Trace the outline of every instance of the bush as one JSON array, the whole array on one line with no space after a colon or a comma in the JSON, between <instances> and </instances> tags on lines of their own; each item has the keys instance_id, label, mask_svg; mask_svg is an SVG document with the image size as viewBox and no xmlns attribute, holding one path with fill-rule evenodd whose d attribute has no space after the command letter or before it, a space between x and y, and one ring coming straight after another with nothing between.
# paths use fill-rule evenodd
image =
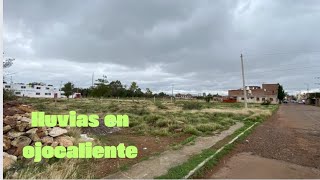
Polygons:
<instances>
[{"instance_id":1,"label":"bush","mask_svg":"<svg viewBox=\"0 0 320 180\"><path fill-rule=\"evenodd\" d=\"M155 104L159 109L168 109L168 107L167 107L160 102L161 101L156 101Z\"/></svg>"},{"instance_id":2,"label":"bush","mask_svg":"<svg viewBox=\"0 0 320 180\"><path fill-rule=\"evenodd\" d=\"M268 100L267 100L262 103L260 104L263 105L270 105L272 103Z\"/></svg>"},{"instance_id":3,"label":"bush","mask_svg":"<svg viewBox=\"0 0 320 180\"><path fill-rule=\"evenodd\" d=\"M170 134L167 128L160 128L162 129L157 129L152 132L153 135L163 136L167 136L170 135Z\"/></svg>"},{"instance_id":4,"label":"bush","mask_svg":"<svg viewBox=\"0 0 320 180\"><path fill-rule=\"evenodd\" d=\"M198 110L202 109L202 104L198 102L184 102L183 107L183 109L188 110L197 109Z\"/></svg>"},{"instance_id":5,"label":"bush","mask_svg":"<svg viewBox=\"0 0 320 180\"><path fill-rule=\"evenodd\" d=\"M163 119L158 121L157 120L156 125L158 127L168 127L170 122L169 120Z\"/></svg>"},{"instance_id":6,"label":"bush","mask_svg":"<svg viewBox=\"0 0 320 180\"><path fill-rule=\"evenodd\" d=\"M147 116L143 116L145 117L143 118L146 123L153 125L155 125L158 119L159 121L160 117L161 116L153 115L145 115Z\"/></svg>"},{"instance_id":7,"label":"bush","mask_svg":"<svg viewBox=\"0 0 320 180\"><path fill-rule=\"evenodd\" d=\"M3 98L4 102L6 100L15 100L16 98L15 94L14 96L14 91L10 90L3 89Z\"/></svg>"},{"instance_id":8,"label":"bush","mask_svg":"<svg viewBox=\"0 0 320 180\"><path fill-rule=\"evenodd\" d=\"M194 126L190 125L186 126L186 128L184 130L185 133L196 135L200 135L201 133L201 132L197 130Z\"/></svg>"},{"instance_id":9,"label":"bush","mask_svg":"<svg viewBox=\"0 0 320 180\"><path fill-rule=\"evenodd\" d=\"M198 130L202 132L210 132L215 130L216 129L218 128L214 125L210 124L199 124L201 125L197 125L196 128Z\"/></svg>"}]
</instances>

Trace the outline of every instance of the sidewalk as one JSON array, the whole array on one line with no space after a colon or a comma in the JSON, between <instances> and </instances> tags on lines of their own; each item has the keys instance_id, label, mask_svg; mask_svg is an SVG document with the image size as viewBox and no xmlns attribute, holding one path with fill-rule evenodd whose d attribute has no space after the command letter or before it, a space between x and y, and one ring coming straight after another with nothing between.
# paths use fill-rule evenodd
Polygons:
<instances>
[{"instance_id":1,"label":"sidewalk","mask_svg":"<svg viewBox=\"0 0 320 180\"><path fill-rule=\"evenodd\" d=\"M235 131L244 125L241 123L237 123L229 128L229 129L222 132L218 135L213 136L209 137L199 137L195 140L195 144L193 145L184 146L182 149L176 150L170 150L166 151L158 156L149 159L136 164L132 166L129 170L125 171L120 171L114 174L108 176L105 178L114 179L151 179L158 176L165 174L169 169L178 165L186 161L193 155L198 154L202 152L202 150L207 149L211 147L221 140L232 134Z\"/></svg>"}]
</instances>

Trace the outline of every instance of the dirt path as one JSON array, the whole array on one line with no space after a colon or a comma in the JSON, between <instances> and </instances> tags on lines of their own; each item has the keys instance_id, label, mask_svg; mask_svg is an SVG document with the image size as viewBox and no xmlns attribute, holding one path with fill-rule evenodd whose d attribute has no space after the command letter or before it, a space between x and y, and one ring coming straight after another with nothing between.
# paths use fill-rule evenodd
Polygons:
<instances>
[{"instance_id":1,"label":"dirt path","mask_svg":"<svg viewBox=\"0 0 320 180\"><path fill-rule=\"evenodd\" d=\"M188 160L190 156L201 153L202 150L207 149L214 145L219 141L232 134L236 130L242 127L244 125L241 123L237 123L232 126L227 130L222 132L218 135L213 136L209 137L198 137L195 141L194 145L185 146L181 149L177 150L170 150L166 151L158 156L149 159L141 162L132 166L129 170L125 171L116 173L105 178L118 179L129 179L127 178L134 179L149 179L165 174L170 168L178 165Z\"/></svg>"},{"instance_id":2,"label":"dirt path","mask_svg":"<svg viewBox=\"0 0 320 180\"><path fill-rule=\"evenodd\" d=\"M294 104L286 104L281 106L277 114L271 119L258 126L254 132L245 141L238 145L232 153L221 161L219 165L208 173L204 178L320 178L320 108L311 106Z\"/></svg>"}]
</instances>

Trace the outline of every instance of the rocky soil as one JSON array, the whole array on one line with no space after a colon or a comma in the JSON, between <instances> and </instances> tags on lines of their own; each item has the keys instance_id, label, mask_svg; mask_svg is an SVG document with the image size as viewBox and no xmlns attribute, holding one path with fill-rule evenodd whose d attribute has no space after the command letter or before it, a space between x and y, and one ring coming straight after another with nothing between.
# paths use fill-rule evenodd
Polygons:
<instances>
[{"instance_id":1,"label":"rocky soil","mask_svg":"<svg viewBox=\"0 0 320 180\"><path fill-rule=\"evenodd\" d=\"M42 142L43 146L47 146L49 145L54 147L59 145L67 147L73 145L74 138L66 135L69 128L62 128L58 127L48 128L47 127L33 128L31 126L31 112L35 110L29 105L20 104L14 101L4 103L3 108L3 151L4 149L3 158L3 166L4 170L9 170L17 160L22 159L22 151L23 147L29 145L33 145L37 142Z\"/></svg>"}]
</instances>

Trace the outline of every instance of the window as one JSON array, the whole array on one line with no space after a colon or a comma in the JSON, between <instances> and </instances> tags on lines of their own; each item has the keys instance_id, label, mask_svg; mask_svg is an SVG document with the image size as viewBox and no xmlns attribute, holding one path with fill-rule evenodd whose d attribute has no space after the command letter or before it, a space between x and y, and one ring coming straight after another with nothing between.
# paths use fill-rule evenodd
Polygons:
<instances>
[{"instance_id":1,"label":"window","mask_svg":"<svg viewBox=\"0 0 320 180\"><path fill-rule=\"evenodd\" d=\"M273 101L273 98L270 98L270 101Z\"/></svg>"},{"instance_id":2,"label":"window","mask_svg":"<svg viewBox=\"0 0 320 180\"><path fill-rule=\"evenodd\" d=\"M41 89L41 87L36 87L36 89Z\"/></svg>"},{"instance_id":3,"label":"window","mask_svg":"<svg viewBox=\"0 0 320 180\"><path fill-rule=\"evenodd\" d=\"M241 98L241 100L244 100L244 98Z\"/></svg>"},{"instance_id":4,"label":"window","mask_svg":"<svg viewBox=\"0 0 320 180\"><path fill-rule=\"evenodd\" d=\"M40 95L40 92L37 92L36 95Z\"/></svg>"},{"instance_id":5,"label":"window","mask_svg":"<svg viewBox=\"0 0 320 180\"><path fill-rule=\"evenodd\" d=\"M45 95L51 95L51 93L45 93Z\"/></svg>"},{"instance_id":6,"label":"window","mask_svg":"<svg viewBox=\"0 0 320 180\"><path fill-rule=\"evenodd\" d=\"M49 87L46 87L47 90L49 90Z\"/></svg>"},{"instance_id":7,"label":"window","mask_svg":"<svg viewBox=\"0 0 320 180\"><path fill-rule=\"evenodd\" d=\"M10 88L12 86L9 85L5 85L5 88Z\"/></svg>"},{"instance_id":8,"label":"window","mask_svg":"<svg viewBox=\"0 0 320 180\"><path fill-rule=\"evenodd\" d=\"M21 89L26 89L26 86L21 86Z\"/></svg>"},{"instance_id":9,"label":"window","mask_svg":"<svg viewBox=\"0 0 320 180\"><path fill-rule=\"evenodd\" d=\"M265 101L265 98L262 98L262 101Z\"/></svg>"},{"instance_id":10,"label":"window","mask_svg":"<svg viewBox=\"0 0 320 180\"><path fill-rule=\"evenodd\" d=\"M258 101L260 101L260 98L258 97L255 99Z\"/></svg>"},{"instance_id":11,"label":"window","mask_svg":"<svg viewBox=\"0 0 320 180\"><path fill-rule=\"evenodd\" d=\"M15 92L16 95L20 95L22 93L20 92Z\"/></svg>"}]
</instances>

